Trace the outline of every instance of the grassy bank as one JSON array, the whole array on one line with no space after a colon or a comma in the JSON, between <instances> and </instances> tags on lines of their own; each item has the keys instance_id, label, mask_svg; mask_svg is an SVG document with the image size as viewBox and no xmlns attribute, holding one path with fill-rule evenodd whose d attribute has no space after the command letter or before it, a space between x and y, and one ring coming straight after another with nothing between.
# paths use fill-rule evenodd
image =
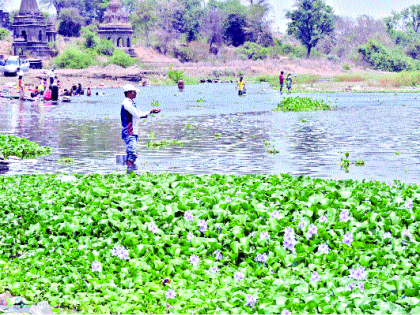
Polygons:
<instances>
[{"instance_id":1,"label":"grassy bank","mask_svg":"<svg viewBox=\"0 0 420 315\"><path fill-rule=\"evenodd\" d=\"M388 185L379 182L322 180L305 177L251 175L245 176L216 175L202 176L167 174L137 174L129 175L68 175L0 176L0 289L28 298L31 303L46 300L52 305L88 312L111 313L212 313L217 311L237 313L281 313L284 309L296 313L419 313L418 296L420 287L418 222L420 218L419 187L396 183Z\"/></svg>"}]
</instances>

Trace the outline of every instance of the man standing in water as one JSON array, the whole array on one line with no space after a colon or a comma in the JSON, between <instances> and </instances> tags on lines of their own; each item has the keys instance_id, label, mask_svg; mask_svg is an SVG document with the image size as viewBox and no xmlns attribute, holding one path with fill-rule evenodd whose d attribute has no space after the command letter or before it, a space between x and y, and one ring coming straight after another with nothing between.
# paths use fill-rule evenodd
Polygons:
<instances>
[{"instance_id":1,"label":"man standing in water","mask_svg":"<svg viewBox=\"0 0 420 315\"><path fill-rule=\"evenodd\" d=\"M280 89L280 94L282 94L282 91L284 83L284 75L283 77L284 72L282 70L279 77Z\"/></svg>"},{"instance_id":2,"label":"man standing in water","mask_svg":"<svg viewBox=\"0 0 420 315\"><path fill-rule=\"evenodd\" d=\"M123 87L125 98L122 104L121 110L122 134L122 138L126 144L127 162L128 167L134 167L137 156L137 152L138 124L141 118L147 118L149 114L154 113L158 113L162 110L156 108L151 110L147 112L139 112L135 103L134 100L136 97L138 90L132 84L128 84Z\"/></svg>"},{"instance_id":3,"label":"man standing in water","mask_svg":"<svg viewBox=\"0 0 420 315\"><path fill-rule=\"evenodd\" d=\"M238 89L238 95L241 96L243 95L243 90L245 85L245 81L244 81L242 76L241 76L238 82L236 87L234 88L237 89Z\"/></svg>"},{"instance_id":4,"label":"man standing in water","mask_svg":"<svg viewBox=\"0 0 420 315\"><path fill-rule=\"evenodd\" d=\"M182 77L180 77L178 82L178 86L179 92L183 92L184 87L184 83L182 79Z\"/></svg>"}]
</instances>

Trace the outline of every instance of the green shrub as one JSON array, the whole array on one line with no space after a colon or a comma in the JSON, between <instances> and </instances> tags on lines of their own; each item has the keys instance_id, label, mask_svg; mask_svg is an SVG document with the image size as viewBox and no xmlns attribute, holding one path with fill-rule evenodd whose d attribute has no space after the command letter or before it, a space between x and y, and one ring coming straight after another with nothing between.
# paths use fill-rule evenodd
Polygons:
<instances>
[{"instance_id":1,"label":"green shrub","mask_svg":"<svg viewBox=\"0 0 420 315\"><path fill-rule=\"evenodd\" d=\"M413 59L407 56L401 51L395 49L393 50L388 48L384 46L380 43L370 40L366 44L359 46L358 51L362 56L365 61L372 65L374 69L397 72L405 70L413 70L420 69L420 65L419 61Z\"/></svg>"},{"instance_id":2,"label":"green shrub","mask_svg":"<svg viewBox=\"0 0 420 315\"><path fill-rule=\"evenodd\" d=\"M8 37L10 32L6 29L0 29L0 40L2 40Z\"/></svg>"},{"instance_id":3,"label":"green shrub","mask_svg":"<svg viewBox=\"0 0 420 315\"><path fill-rule=\"evenodd\" d=\"M74 46L71 46L60 54L53 60L53 64L60 68L83 69L98 64L97 59L97 55L95 51L91 49L85 50L81 50Z\"/></svg>"},{"instance_id":4,"label":"green shrub","mask_svg":"<svg viewBox=\"0 0 420 315\"><path fill-rule=\"evenodd\" d=\"M171 80L176 84L183 75L185 71L177 70L178 69L173 69L173 65L170 65L167 74Z\"/></svg>"},{"instance_id":5,"label":"green shrub","mask_svg":"<svg viewBox=\"0 0 420 315\"><path fill-rule=\"evenodd\" d=\"M198 62L200 58L198 54L194 51L188 47L183 47L179 48L174 48L172 54L173 56L182 62Z\"/></svg>"},{"instance_id":6,"label":"green shrub","mask_svg":"<svg viewBox=\"0 0 420 315\"><path fill-rule=\"evenodd\" d=\"M114 54L109 59L108 64L114 64L120 66L124 68L134 65L137 61L133 58L131 57L122 50L118 49L117 48L114 52Z\"/></svg>"},{"instance_id":7,"label":"green shrub","mask_svg":"<svg viewBox=\"0 0 420 315\"><path fill-rule=\"evenodd\" d=\"M238 58L243 59L261 60L266 59L269 55L269 49L261 46L253 42L245 42L243 46L235 50L235 52L238 56Z\"/></svg>"},{"instance_id":8,"label":"green shrub","mask_svg":"<svg viewBox=\"0 0 420 315\"><path fill-rule=\"evenodd\" d=\"M326 110L330 110L334 108L332 105L327 104L324 100L320 99L315 99L307 97L301 97L298 96L294 97L288 97L283 99L277 106L273 111L286 111L301 112L305 111Z\"/></svg>"},{"instance_id":9,"label":"green shrub","mask_svg":"<svg viewBox=\"0 0 420 315\"><path fill-rule=\"evenodd\" d=\"M348 70L350 70L350 67L347 63L342 65L343 69Z\"/></svg>"},{"instance_id":10,"label":"green shrub","mask_svg":"<svg viewBox=\"0 0 420 315\"><path fill-rule=\"evenodd\" d=\"M96 52L100 55L114 56L113 55L115 50L115 46L113 45L112 40L99 39L97 42L97 43L94 48Z\"/></svg>"}]
</instances>

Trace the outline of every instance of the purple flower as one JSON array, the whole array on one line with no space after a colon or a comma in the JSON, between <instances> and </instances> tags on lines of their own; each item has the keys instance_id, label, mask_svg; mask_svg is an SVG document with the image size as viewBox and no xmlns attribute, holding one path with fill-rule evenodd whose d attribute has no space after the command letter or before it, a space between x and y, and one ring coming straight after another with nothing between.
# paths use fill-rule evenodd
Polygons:
<instances>
[{"instance_id":1,"label":"purple flower","mask_svg":"<svg viewBox=\"0 0 420 315\"><path fill-rule=\"evenodd\" d=\"M270 217L273 218L277 219L278 220L280 219L280 215L278 211L279 210L274 210L271 214L270 212Z\"/></svg>"},{"instance_id":2,"label":"purple flower","mask_svg":"<svg viewBox=\"0 0 420 315\"><path fill-rule=\"evenodd\" d=\"M116 256L121 259L129 260L129 254L128 250L126 250L124 246L122 246L118 245L112 249L111 254L112 256Z\"/></svg>"},{"instance_id":3,"label":"purple flower","mask_svg":"<svg viewBox=\"0 0 420 315\"><path fill-rule=\"evenodd\" d=\"M365 285L361 282L358 283L358 287L361 291L365 291L364 286Z\"/></svg>"},{"instance_id":4,"label":"purple flower","mask_svg":"<svg viewBox=\"0 0 420 315\"><path fill-rule=\"evenodd\" d=\"M226 200L227 203L231 203L232 201L232 200L229 196Z\"/></svg>"},{"instance_id":5,"label":"purple flower","mask_svg":"<svg viewBox=\"0 0 420 315\"><path fill-rule=\"evenodd\" d=\"M283 309L281 313L281 315L292 315L292 313L286 309Z\"/></svg>"},{"instance_id":6,"label":"purple flower","mask_svg":"<svg viewBox=\"0 0 420 315\"><path fill-rule=\"evenodd\" d=\"M343 236L343 243L344 243L349 246L351 246L351 244L353 240L353 236L349 231L347 234Z\"/></svg>"},{"instance_id":7,"label":"purple flower","mask_svg":"<svg viewBox=\"0 0 420 315\"><path fill-rule=\"evenodd\" d=\"M219 272L219 269L215 266L213 267L211 267L210 270L211 273L215 274Z\"/></svg>"},{"instance_id":8,"label":"purple flower","mask_svg":"<svg viewBox=\"0 0 420 315\"><path fill-rule=\"evenodd\" d=\"M298 242L296 242L294 234L288 234L284 236L283 243L283 247L289 250L294 253L295 251L295 244Z\"/></svg>"},{"instance_id":9,"label":"purple flower","mask_svg":"<svg viewBox=\"0 0 420 315\"><path fill-rule=\"evenodd\" d=\"M302 230L306 224L304 220L300 220L299 224L298 225L298 229L301 229Z\"/></svg>"},{"instance_id":10,"label":"purple flower","mask_svg":"<svg viewBox=\"0 0 420 315\"><path fill-rule=\"evenodd\" d=\"M397 282L398 278L398 275L395 275L392 279L392 280L396 280Z\"/></svg>"},{"instance_id":11,"label":"purple flower","mask_svg":"<svg viewBox=\"0 0 420 315\"><path fill-rule=\"evenodd\" d=\"M401 238L404 238L406 236L411 240L409 241L413 241L411 232L407 229L404 229L401 235Z\"/></svg>"},{"instance_id":12,"label":"purple flower","mask_svg":"<svg viewBox=\"0 0 420 315\"><path fill-rule=\"evenodd\" d=\"M93 261L91 268L92 272L98 272L102 273L102 264L99 262L95 260L96 261Z\"/></svg>"},{"instance_id":13,"label":"purple flower","mask_svg":"<svg viewBox=\"0 0 420 315\"><path fill-rule=\"evenodd\" d=\"M237 270L234 274L234 280L236 281L240 281L244 279L244 274L242 272L238 271Z\"/></svg>"},{"instance_id":14,"label":"purple flower","mask_svg":"<svg viewBox=\"0 0 420 315\"><path fill-rule=\"evenodd\" d=\"M318 282L320 279L320 277L318 273L317 272L313 272L311 275L310 281L311 283Z\"/></svg>"},{"instance_id":15,"label":"purple flower","mask_svg":"<svg viewBox=\"0 0 420 315\"><path fill-rule=\"evenodd\" d=\"M393 181L387 181L386 184L387 185L391 187L393 186Z\"/></svg>"},{"instance_id":16,"label":"purple flower","mask_svg":"<svg viewBox=\"0 0 420 315\"><path fill-rule=\"evenodd\" d=\"M408 209L412 209L413 207L413 203L411 199L407 199L409 200L406 200L405 204L405 208Z\"/></svg>"},{"instance_id":17,"label":"purple flower","mask_svg":"<svg viewBox=\"0 0 420 315\"><path fill-rule=\"evenodd\" d=\"M346 291L352 291L353 288L357 286L353 283L351 283L346 287Z\"/></svg>"},{"instance_id":18,"label":"purple flower","mask_svg":"<svg viewBox=\"0 0 420 315\"><path fill-rule=\"evenodd\" d=\"M192 232L189 232L187 236L188 241L191 241L194 236Z\"/></svg>"},{"instance_id":19,"label":"purple flower","mask_svg":"<svg viewBox=\"0 0 420 315\"><path fill-rule=\"evenodd\" d=\"M258 297L254 295L246 295L246 301L245 306L248 305L251 307L253 307L255 303L256 305L257 299Z\"/></svg>"},{"instance_id":20,"label":"purple flower","mask_svg":"<svg viewBox=\"0 0 420 315\"><path fill-rule=\"evenodd\" d=\"M158 228L152 221L149 225L148 230L152 232L154 234L158 232Z\"/></svg>"},{"instance_id":21,"label":"purple flower","mask_svg":"<svg viewBox=\"0 0 420 315\"><path fill-rule=\"evenodd\" d=\"M222 260L223 258L223 257L222 253L218 250L217 250L213 253L216 255L216 259L218 260Z\"/></svg>"},{"instance_id":22,"label":"purple flower","mask_svg":"<svg viewBox=\"0 0 420 315\"><path fill-rule=\"evenodd\" d=\"M313 236L311 235L317 234L317 227L313 224L311 224L308 229L307 234L307 236L309 239Z\"/></svg>"},{"instance_id":23,"label":"purple flower","mask_svg":"<svg viewBox=\"0 0 420 315\"><path fill-rule=\"evenodd\" d=\"M260 238L263 239L270 239L270 234L269 236L268 232L264 231L260 234Z\"/></svg>"},{"instance_id":24,"label":"purple flower","mask_svg":"<svg viewBox=\"0 0 420 315\"><path fill-rule=\"evenodd\" d=\"M295 233L294 229L290 227L286 227L285 230L285 235L294 235Z\"/></svg>"},{"instance_id":25,"label":"purple flower","mask_svg":"<svg viewBox=\"0 0 420 315\"><path fill-rule=\"evenodd\" d=\"M364 288L364 284L361 282L360 282L356 285L355 283L351 283L346 287L346 291L351 291L355 288L357 288L361 290L362 291L366 290Z\"/></svg>"},{"instance_id":26,"label":"purple flower","mask_svg":"<svg viewBox=\"0 0 420 315\"><path fill-rule=\"evenodd\" d=\"M351 271L350 269L350 275L349 277L359 281L364 280L366 280L367 274L365 268L360 266L356 270L354 267Z\"/></svg>"},{"instance_id":27,"label":"purple flower","mask_svg":"<svg viewBox=\"0 0 420 315\"><path fill-rule=\"evenodd\" d=\"M165 295L166 299L172 299L176 297L176 294L174 290L170 289L169 290L165 292Z\"/></svg>"},{"instance_id":28,"label":"purple flower","mask_svg":"<svg viewBox=\"0 0 420 315\"><path fill-rule=\"evenodd\" d=\"M384 239L389 238L393 237L392 236L390 232L385 232L383 235L383 237Z\"/></svg>"},{"instance_id":29,"label":"purple flower","mask_svg":"<svg viewBox=\"0 0 420 315\"><path fill-rule=\"evenodd\" d=\"M254 260L254 261L263 263L265 264L267 260L267 256L264 252L263 254L258 253Z\"/></svg>"},{"instance_id":30,"label":"purple flower","mask_svg":"<svg viewBox=\"0 0 420 315\"><path fill-rule=\"evenodd\" d=\"M200 260L198 256L195 255L191 255L190 258L190 263L195 267L199 264Z\"/></svg>"},{"instance_id":31,"label":"purple flower","mask_svg":"<svg viewBox=\"0 0 420 315\"><path fill-rule=\"evenodd\" d=\"M254 238L255 234L255 231L251 233L250 232L249 237Z\"/></svg>"},{"instance_id":32,"label":"purple flower","mask_svg":"<svg viewBox=\"0 0 420 315\"><path fill-rule=\"evenodd\" d=\"M329 252L329 246L326 244L321 244L318 248L318 252L322 253L323 254L328 254Z\"/></svg>"},{"instance_id":33,"label":"purple flower","mask_svg":"<svg viewBox=\"0 0 420 315\"><path fill-rule=\"evenodd\" d=\"M185 212L184 217L186 220L193 221L194 218L191 211L189 210Z\"/></svg>"},{"instance_id":34,"label":"purple flower","mask_svg":"<svg viewBox=\"0 0 420 315\"><path fill-rule=\"evenodd\" d=\"M346 221L350 220L349 213L349 211L347 210L342 210L339 217L339 222L348 222Z\"/></svg>"},{"instance_id":35,"label":"purple flower","mask_svg":"<svg viewBox=\"0 0 420 315\"><path fill-rule=\"evenodd\" d=\"M205 232L207 228L207 224L205 220L199 220L198 225L200 227L199 231L202 233L204 233Z\"/></svg>"},{"instance_id":36,"label":"purple flower","mask_svg":"<svg viewBox=\"0 0 420 315\"><path fill-rule=\"evenodd\" d=\"M319 223L328 223L328 220L326 216L324 215L319 218Z\"/></svg>"}]
</instances>

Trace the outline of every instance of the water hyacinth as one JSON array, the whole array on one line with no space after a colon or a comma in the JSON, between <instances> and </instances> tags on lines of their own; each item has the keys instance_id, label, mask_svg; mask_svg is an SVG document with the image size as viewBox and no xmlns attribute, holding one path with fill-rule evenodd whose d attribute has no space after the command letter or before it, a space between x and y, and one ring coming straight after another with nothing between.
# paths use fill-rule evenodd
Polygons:
<instances>
[{"instance_id":1,"label":"water hyacinth","mask_svg":"<svg viewBox=\"0 0 420 315\"><path fill-rule=\"evenodd\" d=\"M281 313L281 315L292 315L292 313L286 309L283 309Z\"/></svg>"},{"instance_id":2,"label":"water hyacinth","mask_svg":"<svg viewBox=\"0 0 420 315\"><path fill-rule=\"evenodd\" d=\"M151 222L148 227L148 230L154 234L156 234L158 232L158 228L155 223Z\"/></svg>"},{"instance_id":3,"label":"water hyacinth","mask_svg":"<svg viewBox=\"0 0 420 315\"><path fill-rule=\"evenodd\" d=\"M112 249L111 254L112 256L116 256L121 259L128 260L129 260L129 254L128 250L126 250L124 246L118 245Z\"/></svg>"},{"instance_id":4,"label":"water hyacinth","mask_svg":"<svg viewBox=\"0 0 420 315\"><path fill-rule=\"evenodd\" d=\"M170 289L169 290L165 292L165 295L166 299L174 299L176 296L176 294L174 290Z\"/></svg>"},{"instance_id":5,"label":"water hyacinth","mask_svg":"<svg viewBox=\"0 0 420 315\"><path fill-rule=\"evenodd\" d=\"M351 283L346 287L346 291L352 291L352 290L357 288L361 290L362 292L365 291L364 286L365 285L361 282L357 283L359 284Z\"/></svg>"},{"instance_id":6,"label":"water hyacinth","mask_svg":"<svg viewBox=\"0 0 420 315\"><path fill-rule=\"evenodd\" d=\"M187 236L188 241L191 241L194 236L195 235L191 232L190 231L187 235Z\"/></svg>"},{"instance_id":7,"label":"water hyacinth","mask_svg":"<svg viewBox=\"0 0 420 315\"><path fill-rule=\"evenodd\" d=\"M299 224L298 225L298 229L301 229L302 230L306 224L307 223L303 220L300 220Z\"/></svg>"},{"instance_id":8,"label":"water hyacinth","mask_svg":"<svg viewBox=\"0 0 420 315\"><path fill-rule=\"evenodd\" d=\"M232 201L232 200L229 196L226 200L227 203L231 203Z\"/></svg>"},{"instance_id":9,"label":"water hyacinth","mask_svg":"<svg viewBox=\"0 0 420 315\"><path fill-rule=\"evenodd\" d=\"M412 209L413 207L413 203L411 199L410 199L406 200L406 201L404 205L406 209Z\"/></svg>"},{"instance_id":10,"label":"water hyacinth","mask_svg":"<svg viewBox=\"0 0 420 315\"><path fill-rule=\"evenodd\" d=\"M402 231L401 238L408 237L410 241L413 241L412 235L410 231L407 229L405 229Z\"/></svg>"},{"instance_id":11,"label":"water hyacinth","mask_svg":"<svg viewBox=\"0 0 420 315\"><path fill-rule=\"evenodd\" d=\"M384 239L389 238L393 237L392 236L390 232L385 232L383 235L383 237Z\"/></svg>"},{"instance_id":12,"label":"water hyacinth","mask_svg":"<svg viewBox=\"0 0 420 315\"><path fill-rule=\"evenodd\" d=\"M218 250L217 250L213 253L216 255L216 259L218 260L222 260L223 258L223 257L222 253Z\"/></svg>"},{"instance_id":13,"label":"water hyacinth","mask_svg":"<svg viewBox=\"0 0 420 315\"><path fill-rule=\"evenodd\" d=\"M220 271L219 270L216 266L212 267L211 267L209 271L214 274L216 274Z\"/></svg>"},{"instance_id":14,"label":"water hyacinth","mask_svg":"<svg viewBox=\"0 0 420 315\"><path fill-rule=\"evenodd\" d=\"M279 214L278 210L274 210L271 214L270 212L270 217L278 220L280 219L280 212Z\"/></svg>"},{"instance_id":15,"label":"water hyacinth","mask_svg":"<svg viewBox=\"0 0 420 315\"><path fill-rule=\"evenodd\" d=\"M240 281L244 279L244 274L242 272L238 271L237 270L234 274L234 280L236 281Z\"/></svg>"},{"instance_id":16,"label":"water hyacinth","mask_svg":"<svg viewBox=\"0 0 420 315\"><path fill-rule=\"evenodd\" d=\"M92 272L98 272L102 273L102 264L99 262L95 260L96 261L93 261L91 268Z\"/></svg>"},{"instance_id":17,"label":"water hyacinth","mask_svg":"<svg viewBox=\"0 0 420 315\"><path fill-rule=\"evenodd\" d=\"M245 306L248 305L251 307L252 307L256 304L258 296L257 298L257 296L248 294L247 296L246 294L246 301Z\"/></svg>"},{"instance_id":18,"label":"water hyacinth","mask_svg":"<svg viewBox=\"0 0 420 315\"><path fill-rule=\"evenodd\" d=\"M349 211L347 210L342 210L339 216L339 222L346 222L350 220L349 213Z\"/></svg>"},{"instance_id":19,"label":"water hyacinth","mask_svg":"<svg viewBox=\"0 0 420 315\"><path fill-rule=\"evenodd\" d=\"M392 280L396 280L397 282L398 278L398 275L395 275L392 279Z\"/></svg>"},{"instance_id":20,"label":"water hyacinth","mask_svg":"<svg viewBox=\"0 0 420 315\"><path fill-rule=\"evenodd\" d=\"M317 234L317 227L313 224L311 224L308 229L307 233L307 237L310 239L312 236L313 235Z\"/></svg>"},{"instance_id":21,"label":"water hyacinth","mask_svg":"<svg viewBox=\"0 0 420 315\"><path fill-rule=\"evenodd\" d=\"M319 223L328 223L328 218L324 215L319 218Z\"/></svg>"},{"instance_id":22,"label":"water hyacinth","mask_svg":"<svg viewBox=\"0 0 420 315\"><path fill-rule=\"evenodd\" d=\"M311 283L318 282L320 279L320 277L318 273L317 272L313 272L311 275L310 281Z\"/></svg>"},{"instance_id":23,"label":"water hyacinth","mask_svg":"<svg viewBox=\"0 0 420 315\"><path fill-rule=\"evenodd\" d=\"M353 235L349 232L343 236L343 243L349 246L351 246L351 244L353 241Z\"/></svg>"},{"instance_id":24,"label":"water hyacinth","mask_svg":"<svg viewBox=\"0 0 420 315\"><path fill-rule=\"evenodd\" d=\"M263 239L270 239L270 234L269 236L268 232L264 231L260 234L260 238Z\"/></svg>"},{"instance_id":25,"label":"water hyacinth","mask_svg":"<svg viewBox=\"0 0 420 315\"><path fill-rule=\"evenodd\" d=\"M295 251L295 244L298 242L296 242L294 229L289 227L286 227L285 229L285 233L283 241L283 246L284 248L289 250L294 253Z\"/></svg>"},{"instance_id":26,"label":"water hyacinth","mask_svg":"<svg viewBox=\"0 0 420 315\"><path fill-rule=\"evenodd\" d=\"M349 277L359 281L366 280L367 274L365 268L360 266L356 269L357 268L352 268L354 269L350 270L350 274Z\"/></svg>"},{"instance_id":27,"label":"water hyacinth","mask_svg":"<svg viewBox=\"0 0 420 315\"><path fill-rule=\"evenodd\" d=\"M329 252L329 246L326 244L321 244L320 246L319 244L318 251L319 252L323 254L328 254Z\"/></svg>"},{"instance_id":28,"label":"water hyacinth","mask_svg":"<svg viewBox=\"0 0 420 315\"><path fill-rule=\"evenodd\" d=\"M263 253L263 254L258 253L254 260L254 261L263 263L264 264L266 263L267 259L267 254Z\"/></svg>"},{"instance_id":29,"label":"water hyacinth","mask_svg":"<svg viewBox=\"0 0 420 315\"><path fill-rule=\"evenodd\" d=\"M194 218L191 211L189 210L185 212L184 217L186 220L193 221L194 219Z\"/></svg>"},{"instance_id":30,"label":"water hyacinth","mask_svg":"<svg viewBox=\"0 0 420 315\"><path fill-rule=\"evenodd\" d=\"M199 220L198 223L197 223L200 228L199 229L200 232L203 233L207 230L207 224L205 220Z\"/></svg>"},{"instance_id":31,"label":"water hyacinth","mask_svg":"<svg viewBox=\"0 0 420 315\"><path fill-rule=\"evenodd\" d=\"M190 263L195 267L199 264L200 260L200 258L199 257L195 255L191 255L190 258Z\"/></svg>"}]
</instances>

